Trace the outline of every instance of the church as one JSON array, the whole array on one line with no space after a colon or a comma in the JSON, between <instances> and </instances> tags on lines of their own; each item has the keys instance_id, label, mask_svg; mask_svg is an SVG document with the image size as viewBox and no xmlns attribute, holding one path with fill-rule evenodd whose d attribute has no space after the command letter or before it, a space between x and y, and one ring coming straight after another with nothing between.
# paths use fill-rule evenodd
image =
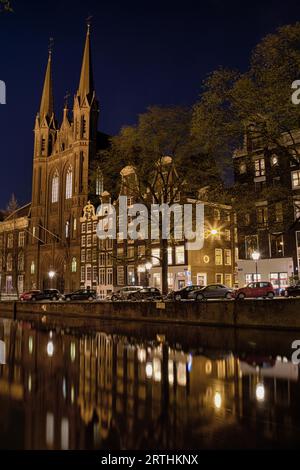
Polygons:
<instances>
[{"instance_id":1,"label":"church","mask_svg":"<svg viewBox=\"0 0 300 470\"><path fill-rule=\"evenodd\" d=\"M62 114L61 122L59 125L54 109L52 66L52 51L50 47L41 99L40 108L35 121L32 190L31 206L25 208L27 223L22 225L21 234L15 233L10 244L6 243L11 234L13 222L24 216L24 208L18 210L10 216L10 224L4 224L0 230L0 243L2 248L1 291L17 290L19 292L28 289L58 288L61 292L76 289L80 284L80 220L83 208L89 199L97 200L103 191L103 180L101 174L92 178L90 173L95 172L98 151L108 145L108 136L98 131L99 106L94 86L91 51L91 39L90 26L88 25L78 89L74 97L73 108L69 109L66 101ZM22 254L23 260L20 266L18 259ZM7 258L14 260L7 266ZM19 246L19 237L22 241L22 247Z\"/></svg>"}]
</instances>

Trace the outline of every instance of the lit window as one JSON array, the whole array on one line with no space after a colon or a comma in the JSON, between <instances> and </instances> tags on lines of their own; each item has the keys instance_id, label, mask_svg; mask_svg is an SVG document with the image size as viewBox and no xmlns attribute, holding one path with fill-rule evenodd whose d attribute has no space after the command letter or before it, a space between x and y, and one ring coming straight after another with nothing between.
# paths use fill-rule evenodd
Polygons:
<instances>
[{"instance_id":1,"label":"lit window","mask_svg":"<svg viewBox=\"0 0 300 470\"><path fill-rule=\"evenodd\" d=\"M225 240L227 241L231 241L231 231L228 229L226 229L225 232Z\"/></svg>"},{"instance_id":2,"label":"lit window","mask_svg":"<svg viewBox=\"0 0 300 470\"><path fill-rule=\"evenodd\" d=\"M85 281L85 268L83 265L81 268L81 282L84 283Z\"/></svg>"},{"instance_id":3,"label":"lit window","mask_svg":"<svg viewBox=\"0 0 300 470\"><path fill-rule=\"evenodd\" d=\"M284 244L283 235L281 234L270 234L270 243L271 253L271 257L283 257L284 255Z\"/></svg>"},{"instance_id":4,"label":"lit window","mask_svg":"<svg viewBox=\"0 0 300 470\"><path fill-rule=\"evenodd\" d=\"M12 255L10 252L7 256L7 271L10 271L8 272L12 271L13 261Z\"/></svg>"},{"instance_id":5,"label":"lit window","mask_svg":"<svg viewBox=\"0 0 300 470\"><path fill-rule=\"evenodd\" d=\"M122 267L118 267L117 270L117 282L118 286L123 286L124 284L124 268Z\"/></svg>"},{"instance_id":6,"label":"lit window","mask_svg":"<svg viewBox=\"0 0 300 470\"><path fill-rule=\"evenodd\" d=\"M7 240L7 248L9 248L9 249L13 248L13 234L9 234Z\"/></svg>"},{"instance_id":7,"label":"lit window","mask_svg":"<svg viewBox=\"0 0 300 470\"><path fill-rule=\"evenodd\" d=\"M158 248L156 249L152 249L152 262L153 266L159 266L160 264L160 249Z\"/></svg>"},{"instance_id":8,"label":"lit window","mask_svg":"<svg viewBox=\"0 0 300 470\"><path fill-rule=\"evenodd\" d=\"M215 277L216 283L219 284L223 284L223 274L221 273L217 273Z\"/></svg>"},{"instance_id":9,"label":"lit window","mask_svg":"<svg viewBox=\"0 0 300 470\"><path fill-rule=\"evenodd\" d=\"M216 249L215 252L215 264L218 266L223 265L223 250L221 249Z\"/></svg>"},{"instance_id":10,"label":"lit window","mask_svg":"<svg viewBox=\"0 0 300 470\"><path fill-rule=\"evenodd\" d=\"M72 198L73 194L73 176L72 167L69 167L66 177L66 198L67 200Z\"/></svg>"},{"instance_id":11,"label":"lit window","mask_svg":"<svg viewBox=\"0 0 300 470\"><path fill-rule=\"evenodd\" d=\"M31 266L31 275L34 275L35 273L35 265L34 261L32 261Z\"/></svg>"},{"instance_id":12,"label":"lit window","mask_svg":"<svg viewBox=\"0 0 300 470\"><path fill-rule=\"evenodd\" d=\"M226 249L224 250L225 260L225 265L227 266L231 266L232 264L232 254L231 250Z\"/></svg>"},{"instance_id":13,"label":"lit window","mask_svg":"<svg viewBox=\"0 0 300 470\"><path fill-rule=\"evenodd\" d=\"M292 173L292 185L293 189L297 189L300 188L300 171L295 171L293 172Z\"/></svg>"},{"instance_id":14,"label":"lit window","mask_svg":"<svg viewBox=\"0 0 300 470\"><path fill-rule=\"evenodd\" d=\"M24 247L25 243L25 232L20 232L19 235L19 242L18 240L19 247Z\"/></svg>"},{"instance_id":15,"label":"lit window","mask_svg":"<svg viewBox=\"0 0 300 470\"><path fill-rule=\"evenodd\" d=\"M258 224L264 225L267 224L268 220L268 207L266 206L262 206L257 208L257 220Z\"/></svg>"},{"instance_id":16,"label":"lit window","mask_svg":"<svg viewBox=\"0 0 300 470\"><path fill-rule=\"evenodd\" d=\"M58 171L56 171L52 179L52 203L57 203L59 199L59 175Z\"/></svg>"},{"instance_id":17,"label":"lit window","mask_svg":"<svg viewBox=\"0 0 300 470\"><path fill-rule=\"evenodd\" d=\"M171 265L173 264L173 251L172 247L169 247L168 250L168 264Z\"/></svg>"},{"instance_id":18,"label":"lit window","mask_svg":"<svg viewBox=\"0 0 300 470\"><path fill-rule=\"evenodd\" d=\"M176 247L175 252L176 261L176 265L181 265L185 264L185 247L183 246L178 246L180 247Z\"/></svg>"},{"instance_id":19,"label":"lit window","mask_svg":"<svg viewBox=\"0 0 300 470\"><path fill-rule=\"evenodd\" d=\"M72 260L72 273L76 273L77 271L77 259L74 257Z\"/></svg>"},{"instance_id":20,"label":"lit window","mask_svg":"<svg viewBox=\"0 0 300 470\"><path fill-rule=\"evenodd\" d=\"M241 163L239 167L239 170L240 174L245 174L247 171L247 167L245 163Z\"/></svg>"},{"instance_id":21,"label":"lit window","mask_svg":"<svg viewBox=\"0 0 300 470\"><path fill-rule=\"evenodd\" d=\"M113 284L113 270L114 269L110 268L108 269L107 270L107 285L112 286Z\"/></svg>"},{"instance_id":22,"label":"lit window","mask_svg":"<svg viewBox=\"0 0 300 470\"><path fill-rule=\"evenodd\" d=\"M18 271L24 271L24 254L22 253L20 253L18 257Z\"/></svg>"},{"instance_id":23,"label":"lit window","mask_svg":"<svg viewBox=\"0 0 300 470\"><path fill-rule=\"evenodd\" d=\"M69 237L70 228L70 224L67 220L65 228L65 234L67 240Z\"/></svg>"},{"instance_id":24,"label":"lit window","mask_svg":"<svg viewBox=\"0 0 300 470\"><path fill-rule=\"evenodd\" d=\"M231 288L232 286L232 274L225 274L225 284L226 286Z\"/></svg>"},{"instance_id":25,"label":"lit window","mask_svg":"<svg viewBox=\"0 0 300 470\"><path fill-rule=\"evenodd\" d=\"M252 254L257 251L259 251L258 244L258 236L256 235L245 236L245 242L246 258L248 259L252 259Z\"/></svg>"},{"instance_id":26,"label":"lit window","mask_svg":"<svg viewBox=\"0 0 300 470\"><path fill-rule=\"evenodd\" d=\"M258 177L265 176L266 172L265 171L265 162L264 158L260 158L260 159L255 160L255 165L254 163L255 169L255 177Z\"/></svg>"}]
</instances>

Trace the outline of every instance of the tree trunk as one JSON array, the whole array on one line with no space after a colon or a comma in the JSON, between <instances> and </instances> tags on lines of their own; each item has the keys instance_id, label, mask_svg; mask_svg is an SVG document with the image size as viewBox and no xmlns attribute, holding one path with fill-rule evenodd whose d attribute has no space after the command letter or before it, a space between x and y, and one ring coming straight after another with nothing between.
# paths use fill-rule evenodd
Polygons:
<instances>
[{"instance_id":1,"label":"tree trunk","mask_svg":"<svg viewBox=\"0 0 300 470\"><path fill-rule=\"evenodd\" d=\"M168 240L162 239L161 238L160 245L160 249L161 253L160 254L161 258L162 274L162 294L167 296L168 292Z\"/></svg>"}]
</instances>

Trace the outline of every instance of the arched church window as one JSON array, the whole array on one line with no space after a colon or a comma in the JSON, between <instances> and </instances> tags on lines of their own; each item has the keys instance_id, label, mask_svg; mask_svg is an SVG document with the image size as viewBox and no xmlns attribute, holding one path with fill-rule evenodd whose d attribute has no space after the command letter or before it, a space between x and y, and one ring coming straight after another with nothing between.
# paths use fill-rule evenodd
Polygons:
<instances>
[{"instance_id":1,"label":"arched church window","mask_svg":"<svg viewBox=\"0 0 300 470\"><path fill-rule=\"evenodd\" d=\"M104 190L104 181L103 174L100 168L98 167L96 171L96 194L97 196L101 196L103 194Z\"/></svg>"},{"instance_id":2,"label":"arched church window","mask_svg":"<svg viewBox=\"0 0 300 470\"><path fill-rule=\"evenodd\" d=\"M73 176L72 167L69 167L68 172L67 170L66 181L66 199L71 199L73 195Z\"/></svg>"},{"instance_id":3,"label":"arched church window","mask_svg":"<svg viewBox=\"0 0 300 470\"><path fill-rule=\"evenodd\" d=\"M59 174L57 170L56 171L52 180L52 203L57 203L59 199Z\"/></svg>"},{"instance_id":4,"label":"arched church window","mask_svg":"<svg viewBox=\"0 0 300 470\"><path fill-rule=\"evenodd\" d=\"M70 235L70 223L68 220L66 223L65 231L66 239L68 239Z\"/></svg>"}]
</instances>

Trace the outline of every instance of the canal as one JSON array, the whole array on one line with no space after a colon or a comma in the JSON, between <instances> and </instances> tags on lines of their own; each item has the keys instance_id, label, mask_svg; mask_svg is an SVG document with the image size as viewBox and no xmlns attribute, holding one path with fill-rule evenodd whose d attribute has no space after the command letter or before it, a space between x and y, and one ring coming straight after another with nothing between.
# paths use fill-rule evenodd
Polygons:
<instances>
[{"instance_id":1,"label":"canal","mask_svg":"<svg viewBox=\"0 0 300 470\"><path fill-rule=\"evenodd\" d=\"M90 331L69 326L20 322L0 320L0 448L5 449L102 450L133 450L265 448L300 447L300 390L299 367L291 362L291 345L298 335L291 332L274 332L209 328L119 323L104 323Z\"/></svg>"}]
</instances>

